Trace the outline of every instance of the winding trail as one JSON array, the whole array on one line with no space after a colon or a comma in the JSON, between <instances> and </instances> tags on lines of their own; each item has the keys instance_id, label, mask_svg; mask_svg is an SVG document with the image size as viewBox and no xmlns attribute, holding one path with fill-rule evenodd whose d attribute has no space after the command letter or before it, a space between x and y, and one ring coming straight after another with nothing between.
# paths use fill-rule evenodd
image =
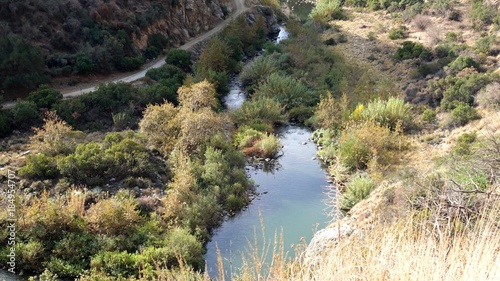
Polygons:
<instances>
[{"instance_id":1,"label":"winding trail","mask_svg":"<svg viewBox=\"0 0 500 281\"><path fill-rule=\"evenodd\" d=\"M145 77L147 71L153 68L157 68L163 66L165 63L165 56L163 56L145 65L138 71L134 73L125 73L118 75L111 75L107 78L90 82L81 83L74 87L65 88L59 87L53 87L62 93L64 98L76 97L96 90L100 83L104 84L122 82L128 83ZM235 10L232 15L205 33L201 34L179 47L177 49L189 50L197 44L216 34L229 24L229 22L250 9L250 8L245 5L245 0L233 0ZM7 102L2 104L3 109L8 109L15 106L16 102Z\"/></svg>"}]
</instances>

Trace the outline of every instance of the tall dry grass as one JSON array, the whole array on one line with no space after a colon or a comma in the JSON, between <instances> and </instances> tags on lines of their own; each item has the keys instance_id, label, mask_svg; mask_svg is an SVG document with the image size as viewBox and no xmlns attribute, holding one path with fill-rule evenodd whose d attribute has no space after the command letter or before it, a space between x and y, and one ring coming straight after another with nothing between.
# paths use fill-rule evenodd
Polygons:
<instances>
[{"instance_id":1,"label":"tall dry grass","mask_svg":"<svg viewBox=\"0 0 500 281\"><path fill-rule=\"evenodd\" d=\"M388 228L381 225L374 226L373 230L363 235L354 235L346 239L341 239L334 248L325 249L323 261L311 266L307 265L300 257L287 262L279 248L282 242L275 242L272 261L267 265L263 265L259 254L262 249L269 249L269 244L261 245L260 251L255 244L251 249L253 253L243 266L242 274L234 280L373 280L472 280L500 280L500 205L497 201L494 207L489 209L473 228L467 229L459 225L450 224L448 230L429 228L418 215L402 219ZM261 270L265 267L266 271Z\"/></svg>"}]
</instances>

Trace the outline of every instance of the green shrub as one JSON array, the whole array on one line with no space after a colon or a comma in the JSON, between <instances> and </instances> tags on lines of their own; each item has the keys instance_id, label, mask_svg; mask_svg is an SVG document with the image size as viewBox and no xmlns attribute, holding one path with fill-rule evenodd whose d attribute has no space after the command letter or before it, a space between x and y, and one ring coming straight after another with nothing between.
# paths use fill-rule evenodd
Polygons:
<instances>
[{"instance_id":1,"label":"green shrub","mask_svg":"<svg viewBox=\"0 0 500 281\"><path fill-rule=\"evenodd\" d=\"M211 70L217 72L232 72L235 68L236 61L232 59L233 52L227 42L217 37L210 40L209 44L203 51L200 55L198 62L196 64L196 68L200 68L203 70Z\"/></svg>"},{"instance_id":2,"label":"green shrub","mask_svg":"<svg viewBox=\"0 0 500 281\"><path fill-rule=\"evenodd\" d=\"M119 61L116 65L117 68L122 71L130 71L138 69L144 64L144 59L141 55L136 57L125 57Z\"/></svg>"},{"instance_id":3,"label":"green shrub","mask_svg":"<svg viewBox=\"0 0 500 281\"><path fill-rule=\"evenodd\" d=\"M191 56L192 56L191 52L180 49L172 49L167 52L167 53L165 61L167 64L173 65L181 69L185 72L190 72L191 70Z\"/></svg>"},{"instance_id":4,"label":"green shrub","mask_svg":"<svg viewBox=\"0 0 500 281\"><path fill-rule=\"evenodd\" d=\"M375 122L381 126L387 127L392 130L395 130L399 123L404 128L409 126L412 120L411 111L411 104L405 103L403 99L399 98L395 98L391 97L386 101L380 100L376 100L371 102L367 104L366 108L362 112L362 117L366 120L370 120Z\"/></svg>"},{"instance_id":5,"label":"green shrub","mask_svg":"<svg viewBox=\"0 0 500 281\"><path fill-rule=\"evenodd\" d=\"M242 125L246 125L254 123L263 123L275 125L283 123L287 121L287 116L284 112L284 107L278 102L271 98L264 97L262 98L255 98L249 101L244 102L243 105L234 112L234 118L236 123Z\"/></svg>"},{"instance_id":6,"label":"green shrub","mask_svg":"<svg viewBox=\"0 0 500 281\"><path fill-rule=\"evenodd\" d=\"M83 74L91 72L94 68L93 62L92 61L88 56L88 55L82 52L78 52L76 55L76 66L75 64L76 70L77 72Z\"/></svg>"},{"instance_id":7,"label":"green shrub","mask_svg":"<svg viewBox=\"0 0 500 281\"><path fill-rule=\"evenodd\" d=\"M161 81L165 79L174 79L174 81L178 81L182 82L185 78L185 75L183 71L179 67L169 64L167 64L163 66L158 68L153 68L147 71L146 76L156 81Z\"/></svg>"},{"instance_id":8,"label":"green shrub","mask_svg":"<svg viewBox=\"0 0 500 281\"><path fill-rule=\"evenodd\" d=\"M476 109L465 103L459 102L457 106L451 111L451 120L452 124L460 126L464 125L473 120L476 120L481 118Z\"/></svg>"},{"instance_id":9,"label":"green shrub","mask_svg":"<svg viewBox=\"0 0 500 281\"><path fill-rule=\"evenodd\" d=\"M403 39L407 37L405 33L406 33L406 28L403 26L401 26L397 28L391 28L388 33L388 38L392 40Z\"/></svg>"},{"instance_id":10,"label":"green shrub","mask_svg":"<svg viewBox=\"0 0 500 281\"><path fill-rule=\"evenodd\" d=\"M27 99L28 101L32 101L36 104L38 108L46 108L51 109L53 105L61 101L63 97L63 95L58 91L54 89L52 89L47 86L41 86L38 90L30 93Z\"/></svg>"},{"instance_id":11,"label":"green shrub","mask_svg":"<svg viewBox=\"0 0 500 281\"><path fill-rule=\"evenodd\" d=\"M471 67L477 69L479 69L479 63L476 62L472 57L466 56L459 56L459 57L449 64L450 69L451 69L456 72L458 72L466 68L470 68Z\"/></svg>"},{"instance_id":12,"label":"green shrub","mask_svg":"<svg viewBox=\"0 0 500 281\"><path fill-rule=\"evenodd\" d=\"M489 35L487 36L482 37L478 40L477 40L474 47L476 51L477 51L484 54L490 54L490 49L491 51L492 47L497 47L498 45L498 41L499 41L496 35Z\"/></svg>"},{"instance_id":13,"label":"green shrub","mask_svg":"<svg viewBox=\"0 0 500 281\"><path fill-rule=\"evenodd\" d=\"M409 59L418 58L424 53L424 54L428 52L429 51L425 49L423 45L417 42L407 41L402 42L402 47L398 48L398 49L395 54L396 58L403 60Z\"/></svg>"},{"instance_id":14,"label":"green shrub","mask_svg":"<svg viewBox=\"0 0 500 281\"><path fill-rule=\"evenodd\" d=\"M464 103L472 105L474 101L474 97L478 91L486 85L487 85L490 80L490 77L483 74L474 73L460 77L449 76L441 81L442 85L440 86L445 89L442 93L443 97L440 104L445 110L450 110L454 109L457 105L457 103Z\"/></svg>"},{"instance_id":15,"label":"green shrub","mask_svg":"<svg viewBox=\"0 0 500 281\"><path fill-rule=\"evenodd\" d=\"M436 111L433 110L429 108L426 108L422 114L422 117L423 121L428 122L426 123L431 123L435 121L436 119Z\"/></svg>"},{"instance_id":16,"label":"green shrub","mask_svg":"<svg viewBox=\"0 0 500 281\"><path fill-rule=\"evenodd\" d=\"M302 105L315 105L319 100L319 96L315 93L311 91L301 82L293 78L275 73L273 73L261 84L257 88L254 95L257 98L271 98L276 100L288 110L288 109Z\"/></svg>"},{"instance_id":17,"label":"green shrub","mask_svg":"<svg viewBox=\"0 0 500 281\"><path fill-rule=\"evenodd\" d=\"M258 143L258 147L262 152L261 156L264 158L274 158L281 149L282 145L279 139L274 135L265 135L260 139Z\"/></svg>"},{"instance_id":18,"label":"green shrub","mask_svg":"<svg viewBox=\"0 0 500 281\"><path fill-rule=\"evenodd\" d=\"M40 179L49 179L58 177L58 172L55 159L51 157L47 156L43 154L39 154L37 155L28 155L26 158L26 165L22 167L19 171L19 175L25 177Z\"/></svg>"},{"instance_id":19,"label":"green shrub","mask_svg":"<svg viewBox=\"0 0 500 281\"><path fill-rule=\"evenodd\" d=\"M13 119L14 123L18 125L20 125L26 122L33 121L40 119L40 115L39 110L37 106L34 102L25 100L18 100L15 105L11 112Z\"/></svg>"},{"instance_id":20,"label":"green shrub","mask_svg":"<svg viewBox=\"0 0 500 281\"><path fill-rule=\"evenodd\" d=\"M100 84L96 91L90 93L89 97L91 104L96 106L100 111L108 113L113 111L121 107L128 105L131 99L132 93L132 87L126 83L121 82L117 83L111 83L104 85Z\"/></svg>"},{"instance_id":21,"label":"green shrub","mask_svg":"<svg viewBox=\"0 0 500 281\"><path fill-rule=\"evenodd\" d=\"M472 144L477 140L477 136L476 132L473 132L469 133L465 133L459 136L455 145L453 148L453 152L459 155L470 155L471 153L471 144Z\"/></svg>"},{"instance_id":22,"label":"green shrub","mask_svg":"<svg viewBox=\"0 0 500 281\"><path fill-rule=\"evenodd\" d=\"M254 60L245 67L243 69L239 77L243 84L245 86L257 84L266 79L270 75L279 71L279 67L276 60L274 56L260 56Z\"/></svg>"},{"instance_id":23,"label":"green shrub","mask_svg":"<svg viewBox=\"0 0 500 281\"><path fill-rule=\"evenodd\" d=\"M317 1L315 6L311 12L310 15L312 18L314 20L321 23L327 23L331 20L338 19L345 19L345 15L343 13L341 6L341 0L321 0Z\"/></svg>"},{"instance_id":24,"label":"green shrub","mask_svg":"<svg viewBox=\"0 0 500 281\"><path fill-rule=\"evenodd\" d=\"M139 269L144 263L144 258L142 255L138 254L127 253L126 251L120 252L107 252L102 252L93 257L91 261L91 268L104 273L111 276L128 278L131 277L138 277Z\"/></svg>"},{"instance_id":25,"label":"green shrub","mask_svg":"<svg viewBox=\"0 0 500 281\"><path fill-rule=\"evenodd\" d=\"M8 136L11 132L12 131L11 122L8 117L3 111L0 111L0 137L4 137Z\"/></svg>"},{"instance_id":26,"label":"green shrub","mask_svg":"<svg viewBox=\"0 0 500 281\"><path fill-rule=\"evenodd\" d=\"M345 212L349 211L352 207L362 200L368 197L371 192L375 186L373 182L369 176L357 173L351 178L347 184L346 189L342 194L340 199L341 205L340 209Z\"/></svg>"}]
</instances>

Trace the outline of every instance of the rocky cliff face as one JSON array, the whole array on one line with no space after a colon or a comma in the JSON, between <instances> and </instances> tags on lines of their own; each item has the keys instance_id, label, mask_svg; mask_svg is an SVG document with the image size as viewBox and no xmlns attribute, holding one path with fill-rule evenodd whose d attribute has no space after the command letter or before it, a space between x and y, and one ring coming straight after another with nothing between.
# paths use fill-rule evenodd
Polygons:
<instances>
[{"instance_id":1,"label":"rocky cliff face","mask_svg":"<svg viewBox=\"0 0 500 281\"><path fill-rule=\"evenodd\" d=\"M160 53L163 48L178 46L191 37L195 36L211 28L226 17L232 11L231 0L5 0L0 2L0 41L14 49L18 41L28 45L40 53L52 75L79 73L94 71L105 73L117 68L127 70L133 60L124 58L137 58L143 55L146 59L154 57ZM5 49L1 52L9 54L12 50ZM86 67L85 62L90 62L90 66Z\"/></svg>"}]
</instances>

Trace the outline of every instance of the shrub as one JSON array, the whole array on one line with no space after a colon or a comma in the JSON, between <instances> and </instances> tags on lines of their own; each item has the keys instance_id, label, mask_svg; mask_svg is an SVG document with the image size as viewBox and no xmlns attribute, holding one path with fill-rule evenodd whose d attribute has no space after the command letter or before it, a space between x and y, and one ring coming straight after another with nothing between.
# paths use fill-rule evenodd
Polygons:
<instances>
[{"instance_id":1,"label":"shrub","mask_svg":"<svg viewBox=\"0 0 500 281\"><path fill-rule=\"evenodd\" d=\"M405 33L406 33L406 28L403 26L401 26L397 28L391 28L388 33L388 38L392 40L403 39L407 37Z\"/></svg>"},{"instance_id":2,"label":"shrub","mask_svg":"<svg viewBox=\"0 0 500 281\"><path fill-rule=\"evenodd\" d=\"M144 261L144 257L139 254L126 253L126 251L120 252L102 252L93 257L91 261L91 268L104 273L111 276L128 278L133 277L137 277L139 272L139 268L143 265Z\"/></svg>"},{"instance_id":3,"label":"shrub","mask_svg":"<svg viewBox=\"0 0 500 281\"><path fill-rule=\"evenodd\" d=\"M159 150L164 156L168 156L172 150L177 140L176 137L180 131L180 126L179 121L181 120L176 119L179 110L170 103L166 102L161 105L149 105L144 112L142 120L139 123L139 128L140 132L148 136L148 143L150 147Z\"/></svg>"},{"instance_id":4,"label":"shrub","mask_svg":"<svg viewBox=\"0 0 500 281\"><path fill-rule=\"evenodd\" d=\"M19 171L19 175L25 177L41 179L46 179L57 178L58 172L55 159L51 157L47 156L43 154L39 154L37 155L28 155L26 158L26 165L22 167Z\"/></svg>"},{"instance_id":5,"label":"shrub","mask_svg":"<svg viewBox=\"0 0 500 281\"><path fill-rule=\"evenodd\" d=\"M265 135L259 140L258 145L257 143L258 147L262 152L260 157L267 158L274 158L281 149L282 145L278 138L274 135Z\"/></svg>"},{"instance_id":6,"label":"shrub","mask_svg":"<svg viewBox=\"0 0 500 281\"><path fill-rule=\"evenodd\" d=\"M480 39L476 41L474 48L477 51L484 54L490 54L490 49L491 51L493 47L497 47L498 43L498 40L496 35L489 35L487 36L481 37Z\"/></svg>"},{"instance_id":7,"label":"shrub","mask_svg":"<svg viewBox=\"0 0 500 281\"><path fill-rule=\"evenodd\" d=\"M168 64L167 64L163 66L162 67L149 69L146 73L146 76L156 81L160 81L170 79L174 79L171 81L181 82L185 79L185 75L181 68L178 67L174 65Z\"/></svg>"},{"instance_id":8,"label":"shrub","mask_svg":"<svg viewBox=\"0 0 500 281\"><path fill-rule=\"evenodd\" d=\"M278 72L279 68L276 61L273 56L260 56L254 60L245 67L243 69L239 77L243 84L245 86L257 84L265 79L272 74Z\"/></svg>"},{"instance_id":9,"label":"shrub","mask_svg":"<svg viewBox=\"0 0 500 281\"><path fill-rule=\"evenodd\" d=\"M331 20L336 19L346 19L341 8L341 1L337 0L321 0L317 1L315 6L309 15L316 21L322 23L327 23Z\"/></svg>"},{"instance_id":10,"label":"shrub","mask_svg":"<svg viewBox=\"0 0 500 281\"><path fill-rule=\"evenodd\" d=\"M380 126L370 121L366 121L357 124L353 124L342 131L338 144L338 156L341 162L347 167L351 169L365 169L370 161L375 161L380 164L388 164L393 162L392 155L395 150L401 149L401 140L396 133L391 132L388 128Z\"/></svg>"},{"instance_id":11,"label":"shrub","mask_svg":"<svg viewBox=\"0 0 500 281\"><path fill-rule=\"evenodd\" d=\"M265 97L261 98L255 98L249 101L244 102L243 105L234 112L234 119L236 123L242 125L246 125L254 123L263 123L270 124L274 125L286 122L287 116L284 112L284 107L278 102L270 98Z\"/></svg>"},{"instance_id":12,"label":"shrub","mask_svg":"<svg viewBox=\"0 0 500 281\"><path fill-rule=\"evenodd\" d=\"M414 17L411 24L421 31L424 31L428 26L431 23L429 18L427 16L418 14Z\"/></svg>"},{"instance_id":13,"label":"shrub","mask_svg":"<svg viewBox=\"0 0 500 281\"><path fill-rule=\"evenodd\" d=\"M216 72L229 72L235 69L235 61L232 60L232 55L233 53L230 47L226 42L216 37L211 40L207 48L205 48L201 54L197 63L196 67L206 70L212 70Z\"/></svg>"},{"instance_id":14,"label":"shrub","mask_svg":"<svg viewBox=\"0 0 500 281\"><path fill-rule=\"evenodd\" d=\"M372 180L369 176L357 173L352 176L348 183L347 183L345 191L342 193L340 201L340 209L345 212L349 211L352 207L362 200L368 197L371 192L375 186Z\"/></svg>"},{"instance_id":15,"label":"shrub","mask_svg":"<svg viewBox=\"0 0 500 281\"><path fill-rule=\"evenodd\" d=\"M453 152L459 155L470 155L471 153L471 144L475 142L477 138L477 136L476 132L473 132L469 133L465 133L459 136L455 145L453 148Z\"/></svg>"},{"instance_id":16,"label":"shrub","mask_svg":"<svg viewBox=\"0 0 500 281\"><path fill-rule=\"evenodd\" d=\"M92 60L88 57L88 55L81 51L76 54L76 66L75 64L76 70L77 72L83 74L88 73L92 71L94 67Z\"/></svg>"},{"instance_id":17,"label":"shrub","mask_svg":"<svg viewBox=\"0 0 500 281\"><path fill-rule=\"evenodd\" d=\"M468 56L459 56L459 57L449 64L450 69L451 69L456 72L458 72L466 68L470 68L472 67L476 69L479 69L479 63L476 62L472 57Z\"/></svg>"},{"instance_id":18,"label":"shrub","mask_svg":"<svg viewBox=\"0 0 500 281\"><path fill-rule=\"evenodd\" d=\"M18 100L15 105L11 112L13 119L14 123L18 125L20 125L26 122L31 121L35 121L39 119L40 115L39 110L37 106L34 102L25 100Z\"/></svg>"},{"instance_id":19,"label":"shrub","mask_svg":"<svg viewBox=\"0 0 500 281\"><path fill-rule=\"evenodd\" d=\"M165 62L168 64L173 65L181 69L185 72L190 72L191 70L191 59L192 55L191 52L180 49L173 49L168 51L166 57Z\"/></svg>"},{"instance_id":20,"label":"shrub","mask_svg":"<svg viewBox=\"0 0 500 281\"><path fill-rule=\"evenodd\" d=\"M403 46L397 49L396 54L395 53L396 58L403 60L416 58L420 57L422 53L427 50L423 47L423 45L417 42L408 41L404 41L402 45Z\"/></svg>"},{"instance_id":21,"label":"shrub","mask_svg":"<svg viewBox=\"0 0 500 281\"><path fill-rule=\"evenodd\" d=\"M435 121L436 119L436 111L433 110L429 108L426 108L422 114L422 117L423 121L428 122L426 123L431 123Z\"/></svg>"},{"instance_id":22,"label":"shrub","mask_svg":"<svg viewBox=\"0 0 500 281\"><path fill-rule=\"evenodd\" d=\"M399 123L404 129L410 125L412 119L411 112L411 104L405 103L403 99L399 98L395 98L391 97L386 101L380 100L376 100L371 102L367 104L366 108L362 112L362 117L366 120L370 120L375 122L381 126L387 127L392 130L395 130Z\"/></svg>"},{"instance_id":23,"label":"shrub","mask_svg":"<svg viewBox=\"0 0 500 281\"><path fill-rule=\"evenodd\" d=\"M144 64L144 59L141 55L136 57L125 57L119 61L116 65L117 68L122 71L130 71L138 69Z\"/></svg>"},{"instance_id":24,"label":"shrub","mask_svg":"<svg viewBox=\"0 0 500 281\"><path fill-rule=\"evenodd\" d=\"M451 120L452 124L460 126L464 125L473 120L476 120L481 118L476 109L465 103L459 102L457 106L451 111Z\"/></svg>"},{"instance_id":25,"label":"shrub","mask_svg":"<svg viewBox=\"0 0 500 281\"><path fill-rule=\"evenodd\" d=\"M457 105L457 103L464 103L472 105L474 101L474 95L490 81L490 78L486 75L474 73L459 77L450 76L443 80L443 86L445 89L442 93L443 97L440 103L442 107L446 110L450 110L454 109Z\"/></svg>"},{"instance_id":26,"label":"shrub","mask_svg":"<svg viewBox=\"0 0 500 281\"><path fill-rule=\"evenodd\" d=\"M72 127L62 120L53 112L49 112L46 116L42 128L34 128L35 134L30 139L31 148L36 150L48 156L55 156L59 154L68 154L73 152L79 142L84 141L85 135L81 132L72 130Z\"/></svg>"},{"instance_id":27,"label":"shrub","mask_svg":"<svg viewBox=\"0 0 500 281\"><path fill-rule=\"evenodd\" d=\"M27 99L28 101L32 101L36 104L38 108L46 108L51 109L53 105L62 100L63 96L60 92L54 89L52 89L47 86L41 86L38 90L30 93Z\"/></svg>"},{"instance_id":28,"label":"shrub","mask_svg":"<svg viewBox=\"0 0 500 281\"><path fill-rule=\"evenodd\" d=\"M326 95L322 96L315 112L316 119L315 123L321 128L328 129L334 131L340 129L344 126L344 122L348 119L350 113L348 108L349 102L345 93L340 100L335 99L331 93L327 93Z\"/></svg>"},{"instance_id":29,"label":"shrub","mask_svg":"<svg viewBox=\"0 0 500 281\"><path fill-rule=\"evenodd\" d=\"M256 90L254 96L257 98L271 98L277 101L287 109L288 109L302 105L314 105L319 101L318 96L308 89L303 83L292 78L291 77L273 73L266 79L264 83L260 84Z\"/></svg>"},{"instance_id":30,"label":"shrub","mask_svg":"<svg viewBox=\"0 0 500 281\"><path fill-rule=\"evenodd\" d=\"M89 96L91 103L95 105L100 111L108 113L113 111L121 107L128 105L131 99L132 93L132 88L130 85L123 82L119 82L117 83L111 83L104 85L100 84L96 91L92 92Z\"/></svg>"},{"instance_id":31,"label":"shrub","mask_svg":"<svg viewBox=\"0 0 500 281\"><path fill-rule=\"evenodd\" d=\"M2 111L0 111L0 137L5 137L9 135L10 134L12 130L11 126L11 122L6 114Z\"/></svg>"},{"instance_id":32,"label":"shrub","mask_svg":"<svg viewBox=\"0 0 500 281\"><path fill-rule=\"evenodd\" d=\"M142 220L139 214L138 208L136 200L129 195L126 191L123 191L110 198L101 200L88 209L84 218L85 222L93 233L109 235L130 235L136 228Z\"/></svg>"}]
</instances>

